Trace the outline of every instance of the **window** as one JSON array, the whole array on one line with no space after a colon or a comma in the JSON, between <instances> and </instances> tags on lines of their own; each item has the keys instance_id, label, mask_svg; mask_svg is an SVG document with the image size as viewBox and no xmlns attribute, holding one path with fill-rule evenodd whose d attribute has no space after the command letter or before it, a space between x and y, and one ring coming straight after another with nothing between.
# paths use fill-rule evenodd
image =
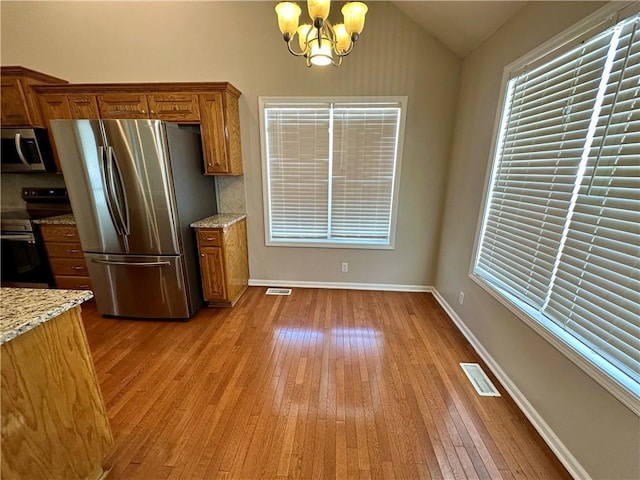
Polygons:
<instances>
[{"instance_id":1,"label":"window","mask_svg":"<svg viewBox=\"0 0 640 480\"><path fill-rule=\"evenodd\" d=\"M262 139L266 237L267 245L283 245L393 248L400 167L403 121L406 98L385 98L349 100L341 99L288 99L260 98Z\"/></svg>"},{"instance_id":2,"label":"window","mask_svg":"<svg viewBox=\"0 0 640 480\"><path fill-rule=\"evenodd\" d=\"M637 410L640 390L640 49L639 16L636 11L633 15L571 47L565 47L562 53L552 53L523 68L511 72L505 88L505 94L473 272L479 283L523 312L580 356L579 366L585 360L608 379L602 383Z\"/></svg>"}]
</instances>

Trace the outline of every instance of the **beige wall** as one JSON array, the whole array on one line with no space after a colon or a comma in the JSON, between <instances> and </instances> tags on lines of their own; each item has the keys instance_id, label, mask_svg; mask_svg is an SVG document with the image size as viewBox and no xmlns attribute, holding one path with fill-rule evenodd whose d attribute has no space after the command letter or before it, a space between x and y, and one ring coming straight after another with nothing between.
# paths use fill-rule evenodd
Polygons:
<instances>
[{"instance_id":1,"label":"beige wall","mask_svg":"<svg viewBox=\"0 0 640 480\"><path fill-rule=\"evenodd\" d=\"M229 81L242 91L241 116L251 279L415 285L432 285L434 280L436 245L461 61L388 2L371 2L364 33L351 56L338 68L306 68L303 61L288 54L277 25L273 2L141 2L2 2L1 64L22 65L76 82ZM264 247L262 184L258 116L258 96L281 95L408 95L408 108L399 204L398 231L395 251L371 250ZM340 274L340 262L350 263L348 274ZM239 190L237 183L227 182L227 187Z\"/></svg>"},{"instance_id":2,"label":"beige wall","mask_svg":"<svg viewBox=\"0 0 640 480\"><path fill-rule=\"evenodd\" d=\"M532 2L527 5L463 63L458 107L435 286L469 329L589 474L595 479L640 479L640 423L633 413L472 281L468 276L483 193L503 70L505 66L601 6L600 2ZM458 305L458 293L465 290L464 307Z\"/></svg>"}]
</instances>

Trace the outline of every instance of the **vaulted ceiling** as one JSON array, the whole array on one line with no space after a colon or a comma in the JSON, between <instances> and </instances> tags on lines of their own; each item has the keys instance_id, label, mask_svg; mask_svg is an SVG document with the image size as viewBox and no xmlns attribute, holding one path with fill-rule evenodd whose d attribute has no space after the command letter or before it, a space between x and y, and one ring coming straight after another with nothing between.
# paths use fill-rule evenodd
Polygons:
<instances>
[{"instance_id":1,"label":"vaulted ceiling","mask_svg":"<svg viewBox=\"0 0 640 480\"><path fill-rule=\"evenodd\" d=\"M391 2L394 4L428 32L437 38L452 51L462 58L466 57L479 46L509 18L527 2L523 1L409 1L396 0Z\"/></svg>"}]
</instances>

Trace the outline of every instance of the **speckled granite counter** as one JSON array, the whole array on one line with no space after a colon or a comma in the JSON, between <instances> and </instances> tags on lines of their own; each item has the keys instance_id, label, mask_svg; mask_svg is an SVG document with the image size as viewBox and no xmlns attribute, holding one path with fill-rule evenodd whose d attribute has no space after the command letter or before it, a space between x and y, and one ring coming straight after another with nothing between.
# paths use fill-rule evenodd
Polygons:
<instances>
[{"instance_id":1,"label":"speckled granite counter","mask_svg":"<svg viewBox=\"0 0 640 480\"><path fill-rule=\"evenodd\" d=\"M63 313L93 297L93 293L89 291L50 289L6 288L0 288L0 300L1 304L0 315L0 344L5 343Z\"/></svg>"},{"instance_id":2,"label":"speckled granite counter","mask_svg":"<svg viewBox=\"0 0 640 480\"><path fill-rule=\"evenodd\" d=\"M211 216L193 223L189 226L196 228L225 228L245 218L246 218L246 214L217 214L212 216Z\"/></svg>"},{"instance_id":3,"label":"speckled granite counter","mask_svg":"<svg viewBox=\"0 0 640 480\"><path fill-rule=\"evenodd\" d=\"M33 220L33 223L39 224L58 225L77 225L73 214L65 214L62 215Z\"/></svg>"}]
</instances>

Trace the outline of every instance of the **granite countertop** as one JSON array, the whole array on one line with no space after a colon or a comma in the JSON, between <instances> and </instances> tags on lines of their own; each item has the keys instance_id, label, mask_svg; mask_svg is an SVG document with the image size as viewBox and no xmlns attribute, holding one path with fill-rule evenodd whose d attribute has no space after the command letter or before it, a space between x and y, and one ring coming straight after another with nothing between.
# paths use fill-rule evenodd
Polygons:
<instances>
[{"instance_id":1,"label":"granite countertop","mask_svg":"<svg viewBox=\"0 0 640 480\"><path fill-rule=\"evenodd\" d=\"M65 214L56 216L33 220L33 223L39 224L56 225L77 225L73 214Z\"/></svg>"},{"instance_id":2,"label":"granite countertop","mask_svg":"<svg viewBox=\"0 0 640 480\"><path fill-rule=\"evenodd\" d=\"M85 290L41 289L19 288L0 288L0 344L5 343L86 301L93 297L93 292Z\"/></svg>"},{"instance_id":3,"label":"granite countertop","mask_svg":"<svg viewBox=\"0 0 640 480\"><path fill-rule=\"evenodd\" d=\"M246 214L232 214L217 214L195 222L190 225L191 227L198 228L225 228L245 218L246 218Z\"/></svg>"}]
</instances>

